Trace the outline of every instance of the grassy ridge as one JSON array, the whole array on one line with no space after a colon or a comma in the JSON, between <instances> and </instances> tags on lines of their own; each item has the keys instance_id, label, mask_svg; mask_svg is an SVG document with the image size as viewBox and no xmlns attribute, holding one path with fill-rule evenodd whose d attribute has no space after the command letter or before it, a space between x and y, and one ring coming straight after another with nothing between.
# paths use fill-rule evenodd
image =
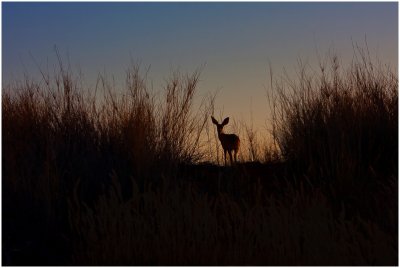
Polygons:
<instances>
[{"instance_id":1,"label":"grassy ridge","mask_svg":"<svg viewBox=\"0 0 400 268\"><path fill-rule=\"evenodd\" d=\"M212 164L195 164L206 159L203 135L207 131L213 100L194 110L193 103L199 72L189 75L173 74L166 84L160 99L147 88L146 75L136 65L128 70L123 95L118 95L110 83L101 76L94 91L85 91L71 73L60 64L59 73L51 79L45 74L41 82L27 80L2 89L3 158L3 264L26 265L247 265L397 265L397 78L391 71L372 64L365 56L345 70L340 67L336 58L332 58L331 68L322 68L319 75L307 75L305 67L298 81L274 84L273 105L274 109L273 132L279 152L253 152L264 147L250 142L252 155L269 155L269 162L242 163L232 167L219 167ZM246 128L250 140L253 130Z\"/></svg>"},{"instance_id":2,"label":"grassy ridge","mask_svg":"<svg viewBox=\"0 0 400 268\"><path fill-rule=\"evenodd\" d=\"M274 123L275 137L283 156L294 171L299 174L304 174L316 184L331 187L330 194L332 199L339 200L345 204L351 214L356 212L376 221L393 233L397 232L397 211L398 136L398 85L397 76L386 67L379 64L374 64L368 56L368 52L358 48L351 66L347 69L342 68L338 57L332 57L328 66L321 64L319 74L308 74L306 66L300 67L299 80L276 84L276 110Z\"/></svg>"}]
</instances>

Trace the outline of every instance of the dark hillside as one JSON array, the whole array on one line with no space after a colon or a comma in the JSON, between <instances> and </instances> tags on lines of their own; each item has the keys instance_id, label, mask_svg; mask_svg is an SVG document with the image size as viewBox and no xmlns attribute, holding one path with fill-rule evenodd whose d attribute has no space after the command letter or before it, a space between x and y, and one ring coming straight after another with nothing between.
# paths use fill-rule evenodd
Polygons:
<instances>
[{"instance_id":1,"label":"dark hillside","mask_svg":"<svg viewBox=\"0 0 400 268\"><path fill-rule=\"evenodd\" d=\"M194 113L192 105L199 74L183 76L177 73L167 82L159 101L148 89L138 67L128 69L125 94L117 96L105 78L100 79L98 87L104 91L103 99L86 93L64 69L51 81L34 82L29 79L2 89L2 265L254 265L364 265L398 265L398 78L390 70L366 62L366 57L343 71L334 57L332 68L322 69L320 76L303 74L299 80L288 84L275 82L273 130L277 151L267 153L277 156L265 162L246 162L224 167L207 162L200 139L211 116L211 105L200 108L201 113Z\"/></svg>"}]
</instances>

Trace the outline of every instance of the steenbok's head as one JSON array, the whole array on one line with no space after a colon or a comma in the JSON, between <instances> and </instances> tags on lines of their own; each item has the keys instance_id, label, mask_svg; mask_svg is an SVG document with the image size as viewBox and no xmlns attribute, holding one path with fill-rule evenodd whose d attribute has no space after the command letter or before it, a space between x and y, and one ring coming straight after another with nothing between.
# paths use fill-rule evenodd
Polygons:
<instances>
[{"instance_id":1,"label":"steenbok's head","mask_svg":"<svg viewBox=\"0 0 400 268\"><path fill-rule=\"evenodd\" d=\"M212 116L211 115L212 122L217 126L217 130L218 134L223 133L223 127L229 123L229 117L225 118L221 124L219 124L217 120Z\"/></svg>"}]
</instances>

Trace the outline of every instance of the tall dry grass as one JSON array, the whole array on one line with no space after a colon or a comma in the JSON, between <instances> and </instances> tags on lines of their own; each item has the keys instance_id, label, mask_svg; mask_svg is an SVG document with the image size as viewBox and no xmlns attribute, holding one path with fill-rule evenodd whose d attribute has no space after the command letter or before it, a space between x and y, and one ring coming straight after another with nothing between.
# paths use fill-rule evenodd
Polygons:
<instances>
[{"instance_id":1,"label":"tall dry grass","mask_svg":"<svg viewBox=\"0 0 400 268\"><path fill-rule=\"evenodd\" d=\"M326 189L326 193L338 211L344 205L348 217L359 215L379 224L381 228L397 237L398 197L398 77L389 67L369 57L368 47L362 48L356 45L353 59L349 67L342 66L339 57L331 55L320 61L320 70L314 73L306 64L300 63L297 80L286 77L282 79L273 79L274 94L269 96L274 112L273 123L274 135L282 156L297 176L306 178L316 185L320 185Z\"/></svg>"},{"instance_id":2,"label":"tall dry grass","mask_svg":"<svg viewBox=\"0 0 400 268\"><path fill-rule=\"evenodd\" d=\"M42 72L42 80L38 81L26 77L25 81L14 83L4 87L2 95L3 161L3 190L4 202L3 213L8 235L4 241L5 257L32 249L47 251L46 239L42 242L39 234L55 240L69 232L67 209L68 201L75 189L79 184L78 196L81 203L94 204L100 194L106 192L114 176L118 177L118 183L122 185L124 197L129 197L132 193L132 182L137 183L142 190L145 185L160 182L163 173L168 174L180 162L194 162L202 157L199 137L203 131L205 122L209 115L207 106L203 103L199 110L205 114L191 112L200 72L195 72L191 75L175 74L166 84L161 98L156 98L156 93L149 90L146 80L146 73L136 64L127 70L125 87L122 92L114 87L113 83L100 74L95 89L89 90L85 89L79 75L74 74L69 67L65 67L59 56L59 66L53 77ZM70 244L61 238L60 244ZM60 259L56 256L50 262ZM15 227L17 222L22 226Z\"/></svg>"},{"instance_id":3,"label":"tall dry grass","mask_svg":"<svg viewBox=\"0 0 400 268\"><path fill-rule=\"evenodd\" d=\"M311 169L319 179L327 180L342 177L350 180L357 179L364 176L371 177L374 172L379 178L397 171L397 158L398 84L396 75L389 69L373 63L363 51L359 50L360 58L355 58L348 70L341 67L338 57L332 56L330 66L321 65L320 74L310 73L305 65L300 67L298 81L289 80L275 85L276 101L276 110L274 124L275 136L285 159L292 160L304 169Z\"/></svg>"},{"instance_id":4,"label":"tall dry grass","mask_svg":"<svg viewBox=\"0 0 400 268\"><path fill-rule=\"evenodd\" d=\"M278 149L266 150L261 146L263 138L250 126L244 125L239 134L247 145L245 159L268 160L267 164L245 163L226 168L199 162L216 155L218 143L214 128L210 128L210 116L213 112L213 95L199 108L194 106L199 72L190 75L172 74L159 95L148 86L146 70L135 64L127 70L125 87L117 89L112 81L101 74L94 89L83 88L80 77L61 64L53 77L44 73L41 82L30 79L3 87L2 99L3 157L3 264L26 265L397 265L397 77L389 71L372 64L364 56L346 70L341 69L336 58L332 59L332 69L323 68L318 76L308 74L302 69L300 80L285 84L276 83L274 133Z\"/></svg>"}]
</instances>

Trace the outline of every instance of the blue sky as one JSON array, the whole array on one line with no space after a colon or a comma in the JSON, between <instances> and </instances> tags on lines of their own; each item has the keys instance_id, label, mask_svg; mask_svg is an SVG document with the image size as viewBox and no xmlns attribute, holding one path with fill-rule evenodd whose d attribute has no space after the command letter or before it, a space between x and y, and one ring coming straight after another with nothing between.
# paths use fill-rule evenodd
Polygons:
<instances>
[{"instance_id":1,"label":"blue sky","mask_svg":"<svg viewBox=\"0 0 400 268\"><path fill-rule=\"evenodd\" d=\"M24 70L34 75L38 73L30 53L43 68L49 62L55 62L54 45L58 47L62 55L68 53L72 66L79 66L90 84L94 84L94 80L98 72L106 71L122 81L131 59L140 60L143 65L151 65L149 76L153 81L156 90L163 85L165 79L177 68L184 72L191 72L204 64L199 87L199 95L219 90L216 110L239 120L248 120L252 109L256 126L261 126L265 119L266 109L265 87L268 87L267 76L268 60L277 74L284 67L290 71L295 68L299 58L313 61L316 57L316 49L323 53L333 48L344 62L352 57L352 42L363 44L366 36L370 50L383 62L397 68L398 58L398 6L397 2L385 3L315 3L277 3L260 2L254 3L214 3L210 2L194 3L156 3L122 2L118 3L72 2L62 3L2 2L2 72L3 84L21 77Z\"/></svg>"}]
</instances>

